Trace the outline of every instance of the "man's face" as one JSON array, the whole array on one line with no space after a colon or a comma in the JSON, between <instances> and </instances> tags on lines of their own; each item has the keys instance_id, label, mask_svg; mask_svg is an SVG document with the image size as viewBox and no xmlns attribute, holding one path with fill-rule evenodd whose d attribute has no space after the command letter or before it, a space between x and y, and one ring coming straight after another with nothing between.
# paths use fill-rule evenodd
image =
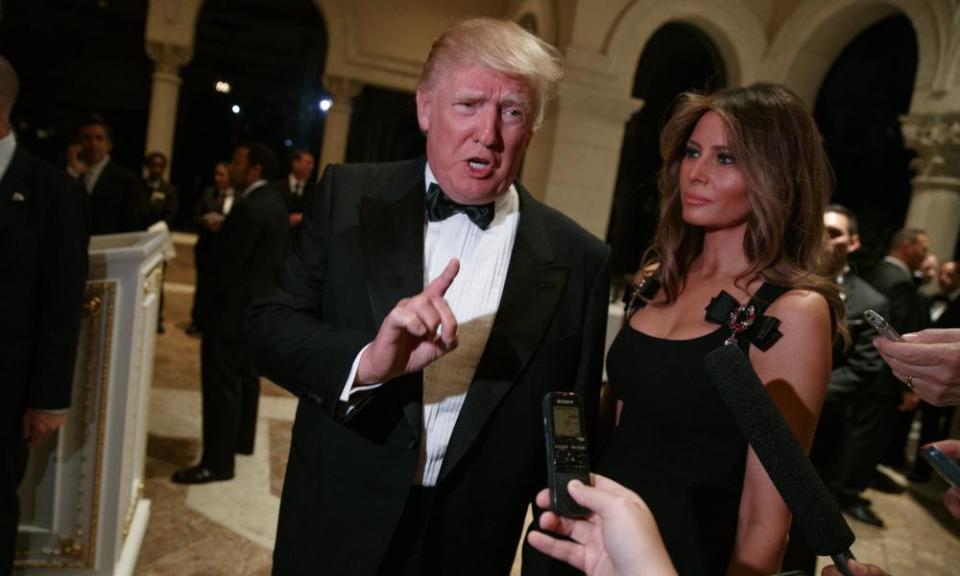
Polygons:
<instances>
[{"instance_id":1,"label":"man's face","mask_svg":"<svg viewBox=\"0 0 960 576\"><path fill-rule=\"evenodd\" d=\"M82 149L81 152L81 159L88 164L95 164L99 162L109 153L112 148L112 143L104 126L95 124L82 127L79 133L79 138Z\"/></svg>"},{"instance_id":2,"label":"man's face","mask_svg":"<svg viewBox=\"0 0 960 576\"><path fill-rule=\"evenodd\" d=\"M231 185L230 178L227 166L218 164L215 168L214 177L214 181L217 188L221 190L225 189Z\"/></svg>"},{"instance_id":3,"label":"man's face","mask_svg":"<svg viewBox=\"0 0 960 576\"><path fill-rule=\"evenodd\" d=\"M907 247L905 264L909 267L911 271L916 271L921 269L923 263L929 252L928 239L927 235L923 234L919 234L914 242Z\"/></svg>"},{"instance_id":4,"label":"man's face","mask_svg":"<svg viewBox=\"0 0 960 576\"><path fill-rule=\"evenodd\" d=\"M958 274L957 263L953 261L948 261L941 266L939 271L938 280L941 290L945 294L950 294L960 286L960 274Z\"/></svg>"},{"instance_id":5,"label":"man's face","mask_svg":"<svg viewBox=\"0 0 960 576\"><path fill-rule=\"evenodd\" d=\"M305 181L309 178L313 171L315 163L312 155L305 153L300 155L300 157L295 159L291 163L291 171L296 179L301 181Z\"/></svg>"},{"instance_id":6,"label":"man's face","mask_svg":"<svg viewBox=\"0 0 960 576\"><path fill-rule=\"evenodd\" d=\"M239 147L235 149L232 161L229 168L229 174L231 183L235 189L239 192L244 190L257 179L252 176L248 161L249 151L246 147Z\"/></svg>"},{"instance_id":7,"label":"man's face","mask_svg":"<svg viewBox=\"0 0 960 576\"><path fill-rule=\"evenodd\" d=\"M147 169L148 179L154 180L159 179L162 177L166 167L166 162L161 156L151 156L147 162Z\"/></svg>"},{"instance_id":8,"label":"man's face","mask_svg":"<svg viewBox=\"0 0 960 576\"><path fill-rule=\"evenodd\" d=\"M855 234L851 235L849 218L845 215L837 212L825 212L824 217L824 223L827 234L827 245L830 255L832 272L839 273L843 270L847 263L849 255L856 251L860 248L860 237Z\"/></svg>"},{"instance_id":9,"label":"man's face","mask_svg":"<svg viewBox=\"0 0 960 576\"><path fill-rule=\"evenodd\" d=\"M458 203L478 205L488 203L505 193L514 180L532 134L535 96L533 91L525 82L493 70L477 66L441 72L433 86L421 88L417 93L418 120L421 128L427 135L427 157L432 171L443 191Z\"/></svg>"}]
</instances>

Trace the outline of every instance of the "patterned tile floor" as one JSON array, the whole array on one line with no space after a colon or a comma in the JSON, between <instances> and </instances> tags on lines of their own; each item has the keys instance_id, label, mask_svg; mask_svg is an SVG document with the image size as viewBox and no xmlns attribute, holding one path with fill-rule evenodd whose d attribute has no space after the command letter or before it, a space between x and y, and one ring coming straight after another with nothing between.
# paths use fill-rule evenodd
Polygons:
<instances>
[{"instance_id":1,"label":"patterned tile floor","mask_svg":"<svg viewBox=\"0 0 960 576\"><path fill-rule=\"evenodd\" d=\"M178 244L179 257L168 265L165 304L166 333L158 337L151 407L145 494L152 502L152 514L136 568L137 576L183 575L188 576L257 576L270 574L272 542L296 399L264 380L256 452L251 457L237 457L237 476L233 481L190 488L173 484L168 479L173 470L194 463L200 454L199 340L185 335L192 295L192 249ZM863 561L879 564L895 575L960 575L960 521L947 516L940 501L944 486L938 479L926 485L910 485L895 473L891 474L908 488L901 494L888 494L870 490L866 495L873 501L876 512L888 523L882 530L849 520L858 538L853 551Z\"/></svg>"}]
</instances>

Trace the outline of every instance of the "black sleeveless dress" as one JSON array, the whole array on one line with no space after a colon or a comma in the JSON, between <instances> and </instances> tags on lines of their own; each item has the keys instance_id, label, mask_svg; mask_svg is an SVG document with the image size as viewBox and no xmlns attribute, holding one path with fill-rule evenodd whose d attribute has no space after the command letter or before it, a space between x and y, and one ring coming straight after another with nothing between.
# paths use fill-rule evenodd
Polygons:
<instances>
[{"instance_id":1,"label":"black sleeveless dress","mask_svg":"<svg viewBox=\"0 0 960 576\"><path fill-rule=\"evenodd\" d=\"M747 305L741 306L723 291L708 307L708 320L722 323L715 331L695 339L675 340L656 338L638 331L626 323L609 350L607 365L608 380L617 399L623 401L621 416L598 471L637 492L650 507L679 575L723 575L726 571L735 538L748 444L704 370L703 357L729 340L746 351L751 342L765 350L779 338L778 320L762 315L767 306L787 289L765 283ZM724 299L725 307L717 303Z\"/></svg>"}]
</instances>

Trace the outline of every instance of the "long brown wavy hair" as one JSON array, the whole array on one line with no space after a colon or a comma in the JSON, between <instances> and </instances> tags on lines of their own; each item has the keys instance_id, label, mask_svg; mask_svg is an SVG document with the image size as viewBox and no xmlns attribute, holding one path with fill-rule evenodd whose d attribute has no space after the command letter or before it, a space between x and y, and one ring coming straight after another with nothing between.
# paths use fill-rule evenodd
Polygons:
<instances>
[{"instance_id":1,"label":"long brown wavy hair","mask_svg":"<svg viewBox=\"0 0 960 576\"><path fill-rule=\"evenodd\" d=\"M825 275L823 211L833 187L834 179L819 131L806 105L789 88L776 84L761 83L745 87L731 88L711 94L684 93L679 97L673 113L661 132L660 147L663 163L659 176L660 210L658 226L653 243L644 255L642 271L656 269L666 297L665 306L673 303L683 289L690 266L703 249L704 229L683 222L678 174L689 138L700 118L708 111L716 112L724 121L729 146L745 180L750 211L742 247L750 265L737 282L757 277L777 285L811 290L823 295L829 303L833 333L843 324L844 309L836 283Z\"/></svg>"}]
</instances>

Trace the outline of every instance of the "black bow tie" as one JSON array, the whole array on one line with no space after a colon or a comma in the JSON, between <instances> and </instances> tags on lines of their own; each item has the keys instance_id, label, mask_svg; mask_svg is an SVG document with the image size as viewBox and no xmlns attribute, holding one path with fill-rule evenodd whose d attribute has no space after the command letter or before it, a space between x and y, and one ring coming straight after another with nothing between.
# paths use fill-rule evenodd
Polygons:
<instances>
[{"instance_id":1,"label":"black bow tie","mask_svg":"<svg viewBox=\"0 0 960 576\"><path fill-rule=\"evenodd\" d=\"M441 221L457 213L463 213L476 225L482 230L487 230L494 217L494 202L483 205L466 205L455 202L446 195L436 183L431 183L426 193L425 201L428 220L432 222Z\"/></svg>"}]
</instances>

